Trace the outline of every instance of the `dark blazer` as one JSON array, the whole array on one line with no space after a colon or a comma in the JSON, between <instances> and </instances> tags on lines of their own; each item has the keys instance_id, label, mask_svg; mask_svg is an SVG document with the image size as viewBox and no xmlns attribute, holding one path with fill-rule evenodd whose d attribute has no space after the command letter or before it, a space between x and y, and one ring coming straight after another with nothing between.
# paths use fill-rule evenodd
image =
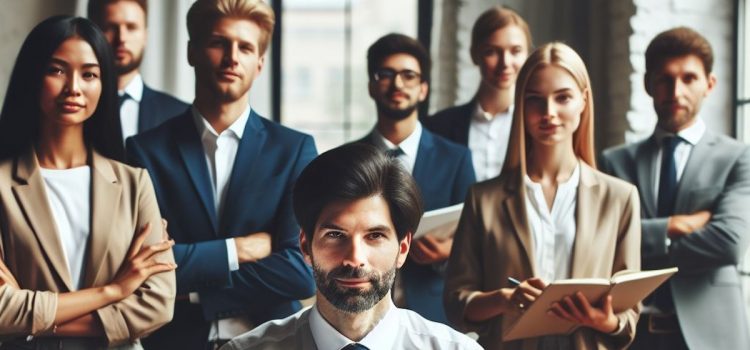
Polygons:
<instances>
[{"instance_id":1,"label":"dark blazer","mask_svg":"<svg viewBox=\"0 0 750 350\"><path fill-rule=\"evenodd\" d=\"M144 84L143 89L143 94L139 105L138 126L138 133L153 129L171 118L176 116L184 112L188 109L189 105L170 95L150 88Z\"/></svg>"},{"instance_id":2,"label":"dark blazer","mask_svg":"<svg viewBox=\"0 0 750 350\"><path fill-rule=\"evenodd\" d=\"M433 210L463 202L470 186L475 182L475 176L469 149L423 129L418 148L417 157L412 174L420 189L426 210ZM427 319L438 322L447 323L442 301L443 285L443 273L433 266L418 265L409 260L401 270L405 290L407 307L417 312ZM376 145L371 134L356 142Z\"/></svg>"},{"instance_id":3,"label":"dark blazer","mask_svg":"<svg viewBox=\"0 0 750 350\"><path fill-rule=\"evenodd\" d=\"M299 229L293 214L291 193L293 185L302 170L318 154L312 137L292 130L265 119L251 111L240 143L228 187L222 217L218 217L215 211L212 186L201 141L191 111L189 110L154 129L128 139L128 159L132 164L145 167L151 175L162 214L169 221L168 231L176 243L174 250L177 266L177 280L178 296L199 291L201 313L195 312L195 304L181 303L176 304L174 323L158 333L173 348L204 348L211 320L247 314L255 324L286 316L301 308L297 300L310 297L316 291L311 271L304 260L298 246ZM225 239L261 231L269 232L273 238L273 252L270 256L253 263L241 264L238 271L229 271ZM176 340L185 340L195 335L196 341L175 345Z\"/></svg>"},{"instance_id":4,"label":"dark blazer","mask_svg":"<svg viewBox=\"0 0 750 350\"><path fill-rule=\"evenodd\" d=\"M643 141L606 150L603 154L601 165L603 170L635 185L639 189L642 203L642 266L649 269L676 265L680 271L667 282L671 289L676 311L682 332L688 347L698 349L750 349L750 338L737 265L750 245L749 229L750 225L750 147L728 137L707 131L692 150L677 189L674 214L689 214L702 210L711 210L712 217L706 226L666 245L668 217L657 217L654 170L660 145L653 136Z\"/></svg>"},{"instance_id":5,"label":"dark blazer","mask_svg":"<svg viewBox=\"0 0 750 350\"><path fill-rule=\"evenodd\" d=\"M438 112L424 120L424 126L431 131L456 143L467 146L468 142L470 123L472 114L477 102L473 99L469 103L448 108Z\"/></svg>"}]
</instances>

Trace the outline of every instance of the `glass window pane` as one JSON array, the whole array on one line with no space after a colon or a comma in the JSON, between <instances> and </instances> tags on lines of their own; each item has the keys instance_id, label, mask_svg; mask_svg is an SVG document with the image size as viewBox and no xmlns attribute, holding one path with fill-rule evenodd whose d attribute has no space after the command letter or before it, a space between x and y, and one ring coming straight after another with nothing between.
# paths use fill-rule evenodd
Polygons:
<instances>
[{"instance_id":1,"label":"glass window pane","mask_svg":"<svg viewBox=\"0 0 750 350\"><path fill-rule=\"evenodd\" d=\"M366 50L377 38L388 33L396 32L415 37L417 32L417 0L285 0L283 4L282 75L281 120L283 124L313 135L320 152L361 137L370 131L376 119L374 102L369 97L367 87Z\"/></svg>"}]
</instances>

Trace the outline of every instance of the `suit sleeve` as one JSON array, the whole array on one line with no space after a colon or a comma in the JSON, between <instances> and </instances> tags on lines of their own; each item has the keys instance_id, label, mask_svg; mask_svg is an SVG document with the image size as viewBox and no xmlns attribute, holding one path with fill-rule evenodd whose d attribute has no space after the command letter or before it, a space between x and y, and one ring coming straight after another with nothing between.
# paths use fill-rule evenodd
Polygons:
<instances>
[{"instance_id":1,"label":"suit sleeve","mask_svg":"<svg viewBox=\"0 0 750 350\"><path fill-rule=\"evenodd\" d=\"M750 206L750 147L745 147L729 173L724 187L712 211L712 217L706 226L680 238L672 240L669 250L670 259L684 272L711 269L721 266L730 265L737 265L750 244L750 238L747 231L750 226L750 216L747 211Z\"/></svg>"},{"instance_id":2,"label":"suit sleeve","mask_svg":"<svg viewBox=\"0 0 750 350\"><path fill-rule=\"evenodd\" d=\"M172 319L176 287L175 276L174 272L165 272L150 276L132 295L120 301L97 310L97 314L101 321L109 344L114 345L126 343L148 335ZM161 217L151 181L146 170L140 170L138 179L136 233L147 223L151 224L152 229L144 244L149 245L156 244L162 240L162 231ZM159 260L165 262L174 262L173 252L169 251L160 255Z\"/></svg>"},{"instance_id":3,"label":"suit sleeve","mask_svg":"<svg viewBox=\"0 0 750 350\"><path fill-rule=\"evenodd\" d=\"M621 220L618 229L617 241L612 274L620 271L627 270L639 271L641 268L640 249L641 243L640 207L639 196L637 189L630 185L630 191L622 211ZM616 331L616 333L608 334L597 333L597 337L600 338L600 343L606 344L606 348L611 349L624 349L631 343L635 336L637 322L640 309L640 302L637 305L616 315L620 323L624 326Z\"/></svg>"},{"instance_id":4,"label":"suit sleeve","mask_svg":"<svg viewBox=\"0 0 750 350\"><path fill-rule=\"evenodd\" d=\"M177 286L177 294L182 295L205 289L226 288L231 285L230 271L228 261L228 256L225 239L218 239L191 243L178 243L173 246L174 257L178 267L176 272ZM136 138L131 137L126 140L127 162L132 166L149 169L153 168ZM171 218L176 217L169 214L169 206L161 206L163 217ZM159 203L168 203L164 198L159 198ZM207 260L203 257L212 257ZM160 195L157 190L156 197Z\"/></svg>"},{"instance_id":5,"label":"suit sleeve","mask_svg":"<svg viewBox=\"0 0 750 350\"><path fill-rule=\"evenodd\" d=\"M205 316L210 319L226 317L251 309L262 310L280 302L307 298L314 294L315 288L311 270L306 263L299 248L299 228L294 217L292 202L292 191L294 183L304 168L317 156L314 140L306 135L298 150L291 175L286 184L283 197L274 219L276 231L270 232L274 238L272 255L256 262L240 264L240 269L231 273L232 288L201 292L200 297Z\"/></svg>"}]
</instances>

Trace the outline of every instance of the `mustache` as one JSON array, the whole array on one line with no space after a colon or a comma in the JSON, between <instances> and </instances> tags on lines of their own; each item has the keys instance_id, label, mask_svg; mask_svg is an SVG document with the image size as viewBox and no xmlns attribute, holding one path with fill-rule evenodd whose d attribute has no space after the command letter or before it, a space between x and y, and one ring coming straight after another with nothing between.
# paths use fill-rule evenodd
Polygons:
<instances>
[{"instance_id":1,"label":"mustache","mask_svg":"<svg viewBox=\"0 0 750 350\"><path fill-rule=\"evenodd\" d=\"M350 266L340 266L331 270L328 274L328 279L337 278L367 278L372 281L373 279L377 279L372 272L362 268Z\"/></svg>"}]
</instances>

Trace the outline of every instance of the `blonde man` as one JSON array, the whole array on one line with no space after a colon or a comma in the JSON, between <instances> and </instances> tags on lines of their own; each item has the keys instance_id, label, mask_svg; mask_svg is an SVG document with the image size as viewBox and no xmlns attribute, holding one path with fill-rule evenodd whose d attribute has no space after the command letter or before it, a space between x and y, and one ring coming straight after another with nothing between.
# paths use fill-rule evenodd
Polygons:
<instances>
[{"instance_id":1,"label":"blonde man","mask_svg":"<svg viewBox=\"0 0 750 350\"><path fill-rule=\"evenodd\" d=\"M154 349L196 349L217 348L230 339L270 319L284 318L301 308L297 300L309 297L315 292L312 275L300 252L297 237L299 230L292 212L291 187L302 170L317 154L312 138L269 121L254 112L248 102L251 85L263 67L264 54L273 31L274 15L270 7L259 0L198 0L189 10L187 19L189 36L188 61L194 67L196 76L195 99L190 110L155 129L128 140L129 159L135 164L147 168L153 179L160 207L170 224L170 233L177 243L174 249L178 266L178 296L174 321L146 342L147 347Z\"/></svg>"}]
</instances>

